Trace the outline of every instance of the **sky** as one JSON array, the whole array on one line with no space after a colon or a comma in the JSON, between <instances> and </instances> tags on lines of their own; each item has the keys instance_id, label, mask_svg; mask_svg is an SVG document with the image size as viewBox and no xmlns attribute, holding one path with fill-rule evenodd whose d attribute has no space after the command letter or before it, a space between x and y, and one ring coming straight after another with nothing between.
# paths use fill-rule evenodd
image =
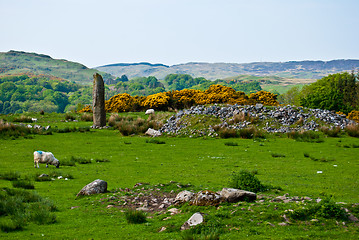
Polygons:
<instances>
[{"instance_id":1,"label":"sky","mask_svg":"<svg viewBox=\"0 0 359 240\"><path fill-rule=\"evenodd\" d=\"M150 62L172 65L190 62L220 62L235 63L292 61L311 60L359 59L359 0L353 0L0 0L0 53L13 50L45 54L57 59L64 59L81 63L89 67L93 67L116 63Z\"/></svg>"}]
</instances>

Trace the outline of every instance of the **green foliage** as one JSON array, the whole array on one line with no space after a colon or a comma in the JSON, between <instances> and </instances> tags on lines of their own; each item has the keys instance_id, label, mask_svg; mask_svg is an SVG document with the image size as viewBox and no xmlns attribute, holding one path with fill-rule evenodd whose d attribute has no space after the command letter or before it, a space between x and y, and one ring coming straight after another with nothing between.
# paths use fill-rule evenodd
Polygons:
<instances>
[{"instance_id":1,"label":"green foliage","mask_svg":"<svg viewBox=\"0 0 359 240\"><path fill-rule=\"evenodd\" d=\"M20 173L12 171L8 171L10 172L6 172L0 173L0 179L8 180L11 181L18 180L20 177L21 176Z\"/></svg>"},{"instance_id":2,"label":"green foliage","mask_svg":"<svg viewBox=\"0 0 359 240\"><path fill-rule=\"evenodd\" d=\"M353 110L357 109L358 105L358 100L357 102L359 92L358 83L356 80L359 76L357 74L344 72L330 75L321 79L316 82L304 87L302 90L302 96L300 100L301 105L310 108L317 108L344 112L347 114Z\"/></svg>"},{"instance_id":3,"label":"green foliage","mask_svg":"<svg viewBox=\"0 0 359 240\"><path fill-rule=\"evenodd\" d=\"M0 193L0 228L3 232L7 232L19 230L23 229L29 222L34 222L38 224L48 224L56 222L56 216L52 212L56 210L56 206L51 202L42 198L38 195L24 190L20 190L4 188Z\"/></svg>"},{"instance_id":4,"label":"green foliage","mask_svg":"<svg viewBox=\"0 0 359 240\"><path fill-rule=\"evenodd\" d=\"M71 156L70 162L75 162L81 164L87 164L91 163L91 159L89 159L81 157L77 157Z\"/></svg>"},{"instance_id":5,"label":"green foliage","mask_svg":"<svg viewBox=\"0 0 359 240\"><path fill-rule=\"evenodd\" d=\"M165 141L163 141L153 138L149 139L147 139L146 142L147 143L161 144L165 144Z\"/></svg>"},{"instance_id":6,"label":"green foliage","mask_svg":"<svg viewBox=\"0 0 359 240\"><path fill-rule=\"evenodd\" d=\"M285 155L280 153L272 153L271 156L275 158L280 158L285 157Z\"/></svg>"},{"instance_id":7,"label":"green foliage","mask_svg":"<svg viewBox=\"0 0 359 240\"><path fill-rule=\"evenodd\" d=\"M247 139L260 138L264 138L266 137L266 133L265 132L254 127L245 128L241 129L238 130L229 128L223 127L222 128L214 127L214 130L219 134L220 138L238 138Z\"/></svg>"},{"instance_id":8,"label":"green foliage","mask_svg":"<svg viewBox=\"0 0 359 240\"><path fill-rule=\"evenodd\" d=\"M267 190L266 186L263 185L254 174L246 170L241 170L240 172L236 173L234 172L231 177L229 184L230 187L233 188L249 191L257 193L257 192L261 192Z\"/></svg>"},{"instance_id":9,"label":"green foliage","mask_svg":"<svg viewBox=\"0 0 359 240\"><path fill-rule=\"evenodd\" d=\"M238 143L234 142L225 142L224 144L227 146L238 146Z\"/></svg>"},{"instance_id":10,"label":"green foliage","mask_svg":"<svg viewBox=\"0 0 359 240\"><path fill-rule=\"evenodd\" d=\"M170 74L165 77L164 82L168 84L169 87L167 88L170 90L182 90L200 84L206 83L210 83L212 82L203 78L194 78L191 76L187 74Z\"/></svg>"},{"instance_id":11,"label":"green foliage","mask_svg":"<svg viewBox=\"0 0 359 240\"><path fill-rule=\"evenodd\" d=\"M348 219L348 215L344 209L338 204L337 204L329 197L327 197L321 201L317 204L312 204L307 207L300 207L289 213L289 217L295 220L308 220L314 218L322 218L331 219L342 220L346 221Z\"/></svg>"},{"instance_id":12,"label":"green foliage","mask_svg":"<svg viewBox=\"0 0 359 240\"><path fill-rule=\"evenodd\" d=\"M107 98L108 98L117 94L126 93L127 93L133 96L137 95L144 96L150 95L162 92L166 91L165 90L164 86L156 77L152 76L148 76L150 77L137 77L130 80L124 81L118 81L114 86L113 90L107 88L108 94L106 94Z\"/></svg>"},{"instance_id":13,"label":"green foliage","mask_svg":"<svg viewBox=\"0 0 359 240\"><path fill-rule=\"evenodd\" d=\"M287 135L288 138L294 139L298 141L307 142L314 142L319 143L324 141L321 138L321 137L320 133L313 131L300 131L302 132L296 131L291 131L293 132L288 132Z\"/></svg>"},{"instance_id":14,"label":"green foliage","mask_svg":"<svg viewBox=\"0 0 359 240\"><path fill-rule=\"evenodd\" d=\"M33 122L31 117L29 117L24 115L19 116L21 117L16 117L12 120L15 122L30 123L32 123Z\"/></svg>"},{"instance_id":15,"label":"green foliage","mask_svg":"<svg viewBox=\"0 0 359 240\"><path fill-rule=\"evenodd\" d=\"M147 222L146 215L145 216L144 212L135 210L129 210L125 212L125 217L128 223L133 224L139 224Z\"/></svg>"},{"instance_id":16,"label":"green foliage","mask_svg":"<svg viewBox=\"0 0 359 240\"><path fill-rule=\"evenodd\" d=\"M16 180L18 181L13 181L12 183L13 187L17 188L30 189L34 189L35 187L33 183L27 180Z\"/></svg>"},{"instance_id":17,"label":"green foliage","mask_svg":"<svg viewBox=\"0 0 359 240\"><path fill-rule=\"evenodd\" d=\"M289 105L300 106L301 88L298 86L293 86L286 92L280 95L279 94L278 101L282 104Z\"/></svg>"}]
</instances>

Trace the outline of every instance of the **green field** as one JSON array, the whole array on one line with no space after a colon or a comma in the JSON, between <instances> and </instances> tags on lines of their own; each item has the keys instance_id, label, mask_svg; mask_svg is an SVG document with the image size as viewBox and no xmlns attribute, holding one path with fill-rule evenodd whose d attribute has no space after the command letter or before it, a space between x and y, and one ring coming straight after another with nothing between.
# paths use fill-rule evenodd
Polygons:
<instances>
[{"instance_id":1,"label":"green field","mask_svg":"<svg viewBox=\"0 0 359 240\"><path fill-rule=\"evenodd\" d=\"M182 213L172 216L167 213L148 213L148 222L141 224L128 224L124 212L116 208L106 208L107 204L99 200L116 195L115 191L119 188L132 188L136 183L143 182L152 185L169 183L171 181L192 185L189 189L196 191L203 189L218 191L227 186L232 173L245 169L256 172L257 178L263 183L282 188L259 194L269 197L283 196L286 192L291 196L308 197L315 199L331 195L334 202L344 202L346 207L359 202L358 188L359 184L359 139L345 136L338 138L326 138L320 143L299 142L285 137L271 136L266 139L228 139L163 137L159 138L164 144L145 143L150 138L142 136L123 137L117 130L104 129L86 132L54 133L50 135L33 135L32 138L0 139L0 174L12 171L18 172L24 178L51 172L57 169L53 166L40 165L39 170L33 167L33 154L35 150L51 151L60 162L67 162L73 157L92 159L91 163L72 166L60 166L61 175L71 175L74 179L37 182L33 181L36 192L43 197L51 200L57 207L55 223L42 225L31 223L22 230L6 233L0 231L0 239L176 239L193 239L178 229L195 211L205 212L205 227L190 232L191 236L209 240L207 232L214 228L219 239L236 239L240 238L261 239L302 239L306 238L323 239L335 238L348 239L356 239L359 235L357 223L332 219L319 219L319 222L303 221L293 221L287 226L278 226L283 220L281 216L286 210L298 208L298 203L286 203L270 201L234 204L223 204L220 208L212 207L181 206ZM75 198L81 188L96 179L106 180L108 184L108 193L89 197ZM39 119L39 124L63 127L91 126L91 122L64 122L62 114L45 114L43 119ZM0 188L12 188L12 182L0 179ZM306 153L321 161L316 161L304 156ZM226 146L226 142L238 143L238 146ZM110 161L97 163L94 159L107 159ZM162 226L168 227L165 231L159 232ZM274 153L283 157L272 157ZM162 220L170 215L170 220ZM355 212L359 212L358 208L353 208Z\"/></svg>"}]
</instances>

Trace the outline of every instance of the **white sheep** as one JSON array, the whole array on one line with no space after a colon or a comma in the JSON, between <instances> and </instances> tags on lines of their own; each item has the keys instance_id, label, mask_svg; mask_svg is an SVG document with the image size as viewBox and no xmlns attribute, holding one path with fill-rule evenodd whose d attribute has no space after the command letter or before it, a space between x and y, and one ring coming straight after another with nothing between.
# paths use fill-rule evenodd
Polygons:
<instances>
[{"instance_id":1,"label":"white sheep","mask_svg":"<svg viewBox=\"0 0 359 240\"><path fill-rule=\"evenodd\" d=\"M48 167L48 163L49 164L56 166L56 168L59 168L60 163L58 159L57 160L51 152L37 151L35 151L34 154L34 167L37 168L35 167L39 168L39 163L46 163L46 167Z\"/></svg>"}]
</instances>

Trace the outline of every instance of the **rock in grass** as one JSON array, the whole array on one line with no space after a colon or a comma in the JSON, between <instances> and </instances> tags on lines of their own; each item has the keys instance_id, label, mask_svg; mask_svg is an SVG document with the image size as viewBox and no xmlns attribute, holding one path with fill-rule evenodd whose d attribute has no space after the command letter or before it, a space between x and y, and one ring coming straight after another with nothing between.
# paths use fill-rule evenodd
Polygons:
<instances>
[{"instance_id":1,"label":"rock in grass","mask_svg":"<svg viewBox=\"0 0 359 240\"><path fill-rule=\"evenodd\" d=\"M96 180L83 187L81 191L76 195L77 197L83 195L90 195L94 194L103 193L107 192L107 182L99 179Z\"/></svg>"},{"instance_id":2,"label":"rock in grass","mask_svg":"<svg viewBox=\"0 0 359 240\"><path fill-rule=\"evenodd\" d=\"M255 193L248 191L231 188L223 188L220 194L226 202L235 203L241 201L252 201L256 200L256 193Z\"/></svg>"},{"instance_id":3,"label":"rock in grass","mask_svg":"<svg viewBox=\"0 0 359 240\"><path fill-rule=\"evenodd\" d=\"M182 225L180 229L182 230L186 230L193 226L195 226L202 223L203 221L203 216L200 212L196 212L198 213L195 213Z\"/></svg>"},{"instance_id":4,"label":"rock in grass","mask_svg":"<svg viewBox=\"0 0 359 240\"><path fill-rule=\"evenodd\" d=\"M145 113L146 115L153 114L155 113L154 109L147 109Z\"/></svg>"},{"instance_id":5,"label":"rock in grass","mask_svg":"<svg viewBox=\"0 0 359 240\"><path fill-rule=\"evenodd\" d=\"M189 191L185 190L177 194L177 195L174 201L175 204L179 204L183 203L188 202L193 198L194 195L195 194Z\"/></svg>"},{"instance_id":6,"label":"rock in grass","mask_svg":"<svg viewBox=\"0 0 359 240\"><path fill-rule=\"evenodd\" d=\"M157 137L162 135L160 131L152 129L153 128L149 128L145 133L145 134L153 137Z\"/></svg>"},{"instance_id":7,"label":"rock in grass","mask_svg":"<svg viewBox=\"0 0 359 240\"><path fill-rule=\"evenodd\" d=\"M219 194L215 192L207 190L206 190L196 193L194 196L190 201L191 206L192 205L201 206L216 206L220 204L223 200L222 196Z\"/></svg>"}]
</instances>

